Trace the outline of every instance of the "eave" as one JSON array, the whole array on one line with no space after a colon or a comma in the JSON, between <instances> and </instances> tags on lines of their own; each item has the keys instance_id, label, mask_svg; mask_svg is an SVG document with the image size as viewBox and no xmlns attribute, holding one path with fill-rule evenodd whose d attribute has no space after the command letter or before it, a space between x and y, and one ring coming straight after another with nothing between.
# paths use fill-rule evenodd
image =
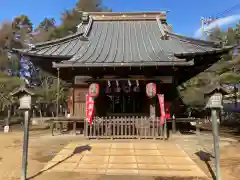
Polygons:
<instances>
[{"instance_id":1,"label":"eave","mask_svg":"<svg viewBox=\"0 0 240 180\"><path fill-rule=\"evenodd\" d=\"M229 51L233 49L233 46L226 46L226 47L214 49L209 51L202 52L198 52L184 53L176 53L174 54L175 56L180 58L191 57L202 56L215 55L228 53Z\"/></svg>"},{"instance_id":2,"label":"eave","mask_svg":"<svg viewBox=\"0 0 240 180\"><path fill-rule=\"evenodd\" d=\"M70 68L68 67L76 68L80 68L84 67L88 68L93 67L100 67L98 68L105 67L130 67L148 67L169 66L193 66L194 64L194 60L190 60L192 61L173 61L155 62L147 62L143 63L139 62L133 63L89 63L83 64L79 63L73 64L75 63L59 63L53 62L53 68Z\"/></svg>"},{"instance_id":3,"label":"eave","mask_svg":"<svg viewBox=\"0 0 240 180\"><path fill-rule=\"evenodd\" d=\"M25 52L21 50L13 48L12 47L11 52L17 53L22 55L36 58L49 59L53 59L54 61L59 60L59 61L64 60L68 60L72 58L74 56L70 55L66 56L50 55L42 55L31 53Z\"/></svg>"}]
</instances>

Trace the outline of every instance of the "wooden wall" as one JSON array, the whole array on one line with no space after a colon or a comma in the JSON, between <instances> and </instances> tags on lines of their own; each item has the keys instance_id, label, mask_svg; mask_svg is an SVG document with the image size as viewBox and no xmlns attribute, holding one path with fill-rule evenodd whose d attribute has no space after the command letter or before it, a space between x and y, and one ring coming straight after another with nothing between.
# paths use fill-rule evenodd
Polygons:
<instances>
[{"instance_id":1,"label":"wooden wall","mask_svg":"<svg viewBox=\"0 0 240 180\"><path fill-rule=\"evenodd\" d=\"M86 104L85 103L86 99L86 95L88 92L88 85L75 85L73 88L73 92L74 96L73 100L74 104L73 109L73 116L81 118L85 118L85 113L86 109L85 108Z\"/></svg>"}]
</instances>

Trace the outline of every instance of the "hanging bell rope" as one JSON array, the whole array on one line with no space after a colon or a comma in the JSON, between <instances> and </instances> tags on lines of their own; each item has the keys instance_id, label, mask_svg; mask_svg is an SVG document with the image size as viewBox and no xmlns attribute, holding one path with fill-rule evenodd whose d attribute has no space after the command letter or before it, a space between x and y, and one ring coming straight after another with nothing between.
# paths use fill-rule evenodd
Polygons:
<instances>
[{"instance_id":1,"label":"hanging bell rope","mask_svg":"<svg viewBox=\"0 0 240 180\"><path fill-rule=\"evenodd\" d=\"M108 80L108 87L111 87L111 82L112 81Z\"/></svg>"},{"instance_id":2,"label":"hanging bell rope","mask_svg":"<svg viewBox=\"0 0 240 180\"><path fill-rule=\"evenodd\" d=\"M120 81L116 80L116 86L119 87L119 82Z\"/></svg>"},{"instance_id":3,"label":"hanging bell rope","mask_svg":"<svg viewBox=\"0 0 240 180\"><path fill-rule=\"evenodd\" d=\"M130 88L131 86L132 85L130 80L128 80L128 84Z\"/></svg>"},{"instance_id":4,"label":"hanging bell rope","mask_svg":"<svg viewBox=\"0 0 240 180\"><path fill-rule=\"evenodd\" d=\"M136 86L139 87L139 82L140 81L136 80Z\"/></svg>"}]
</instances>

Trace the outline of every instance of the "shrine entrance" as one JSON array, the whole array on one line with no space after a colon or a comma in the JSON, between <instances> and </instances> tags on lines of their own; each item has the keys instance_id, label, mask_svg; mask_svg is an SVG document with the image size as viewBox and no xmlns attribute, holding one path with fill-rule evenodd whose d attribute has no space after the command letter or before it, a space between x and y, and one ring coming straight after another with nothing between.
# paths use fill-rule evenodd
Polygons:
<instances>
[{"instance_id":1,"label":"shrine entrance","mask_svg":"<svg viewBox=\"0 0 240 180\"><path fill-rule=\"evenodd\" d=\"M100 83L101 91L100 95L96 99L96 116L114 116L118 117L129 116L148 116L149 114L149 108L147 107L148 101L149 101L147 95L146 97L146 92L144 82L136 80L136 81L130 81L123 80L125 81L105 81Z\"/></svg>"},{"instance_id":2,"label":"shrine entrance","mask_svg":"<svg viewBox=\"0 0 240 180\"><path fill-rule=\"evenodd\" d=\"M106 81L98 82L100 87L100 91L99 95L95 99L95 113L93 117L92 124L89 124L86 120L85 125L85 130L84 135L88 138L119 138L123 139L136 138L150 139L161 138L167 138L167 128L166 123L160 123L161 111L159 103L157 96L151 98L146 95L146 85L150 82L141 80L113 80L111 81ZM172 88L177 88L171 84L158 83L156 86L157 87L156 92L158 94L162 94L166 95L166 101L174 100L173 92ZM151 110L152 106L155 109Z\"/></svg>"},{"instance_id":3,"label":"shrine entrance","mask_svg":"<svg viewBox=\"0 0 240 180\"><path fill-rule=\"evenodd\" d=\"M127 116L150 116L150 104L154 104L155 108L155 116L161 116L160 108L159 103L157 96L153 98L149 98L146 94L146 85L150 82L141 80L131 80L117 81L108 81L100 82L100 92L99 96L95 100L95 107L96 109L95 116L101 117L106 116L124 117ZM152 81L157 84L157 94L164 94L165 103L166 102L170 104L178 98L177 90L175 85L170 83L160 83L156 81Z\"/></svg>"}]
</instances>

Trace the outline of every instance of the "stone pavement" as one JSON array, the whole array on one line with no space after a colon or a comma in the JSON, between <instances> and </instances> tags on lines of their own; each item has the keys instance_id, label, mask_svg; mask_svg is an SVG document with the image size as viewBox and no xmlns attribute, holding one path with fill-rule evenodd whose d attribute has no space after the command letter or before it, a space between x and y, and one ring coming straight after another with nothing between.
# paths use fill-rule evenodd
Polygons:
<instances>
[{"instance_id":1,"label":"stone pavement","mask_svg":"<svg viewBox=\"0 0 240 180\"><path fill-rule=\"evenodd\" d=\"M208 177L179 146L172 142L161 141L147 142L129 142L125 143L121 142L113 142L109 141L103 142L80 141L78 142L73 142L69 144L64 148L44 167L43 171L52 172L77 172L87 174L125 175L152 176L169 177Z\"/></svg>"}]
</instances>

